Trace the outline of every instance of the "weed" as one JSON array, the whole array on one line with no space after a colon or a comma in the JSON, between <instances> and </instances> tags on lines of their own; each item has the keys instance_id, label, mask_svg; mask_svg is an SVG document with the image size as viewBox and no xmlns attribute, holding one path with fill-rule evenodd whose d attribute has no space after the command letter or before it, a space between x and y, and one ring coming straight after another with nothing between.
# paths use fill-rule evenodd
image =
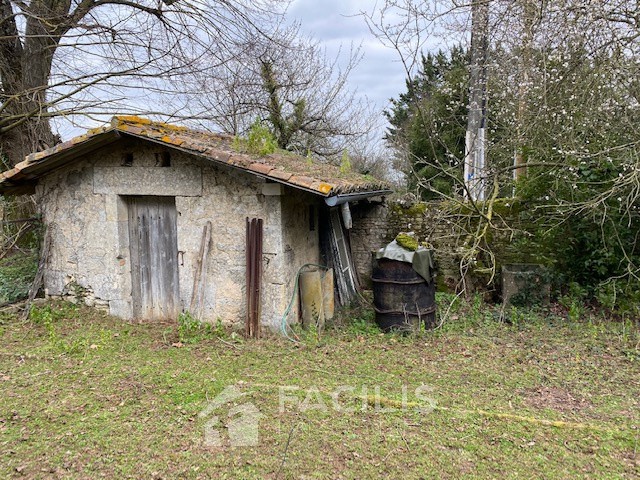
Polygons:
<instances>
[{"instance_id":1,"label":"weed","mask_svg":"<svg viewBox=\"0 0 640 480\"><path fill-rule=\"evenodd\" d=\"M597 286L595 294L596 298L601 305L613 312L627 318L636 318L640 317L640 282L636 280L630 281L624 281L612 280Z\"/></svg>"},{"instance_id":2,"label":"weed","mask_svg":"<svg viewBox=\"0 0 640 480\"><path fill-rule=\"evenodd\" d=\"M352 318L352 319L347 325L347 331L352 334L359 335L379 335L381 332L374 319L376 313L372 310L362 310L358 316Z\"/></svg>"},{"instance_id":3,"label":"weed","mask_svg":"<svg viewBox=\"0 0 640 480\"><path fill-rule=\"evenodd\" d=\"M50 344L55 345L57 342L57 335L53 324L54 322L54 314L51 305L45 305L41 307L33 305L30 312L30 319L36 324L44 327L49 339Z\"/></svg>"},{"instance_id":4,"label":"weed","mask_svg":"<svg viewBox=\"0 0 640 480\"><path fill-rule=\"evenodd\" d=\"M567 293L559 298L559 303L567 309L568 320L575 322L578 321L585 316L586 312L585 304L587 293L585 289L575 282L571 282Z\"/></svg>"},{"instance_id":5,"label":"weed","mask_svg":"<svg viewBox=\"0 0 640 480\"><path fill-rule=\"evenodd\" d=\"M525 310L512 305L508 309L505 313L505 320L509 323L516 326L525 322L527 317Z\"/></svg>"},{"instance_id":6,"label":"weed","mask_svg":"<svg viewBox=\"0 0 640 480\"><path fill-rule=\"evenodd\" d=\"M350 173L352 170L352 166L348 152L345 148L342 154L340 166L340 172L344 174Z\"/></svg>"},{"instance_id":7,"label":"weed","mask_svg":"<svg viewBox=\"0 0 640 480\"><path fill-rule=\"evenodd\" d=\"M32 304L29 317L34 324L44 325L48 322L50 323L65 319L75 318L79 310L78 305L68 302L51 302L41 306L33 305Z\"/></svg>"},{"instance_id":8,"label":"weed","mask_svg":"<svg viewBox=\"0 0 640 480\"><path fill-rule=\"evenodd\" d=\"M220 318L218 318L215 324L200 321L188 312L182 312L178 318L178 333L179 341L183 343L195 344L205 339L212 338L223 338L227 336L226 330Z\"/></svg>"},{"instance_id":9,"label":"weed","mask_svg":"<svg viewBox=\"0 0 640 480\"><path fill-rule=\"evenodd\" d=\"M459 295L446 292L435 292L436 315L437 323L442 324L454 318L458 319L457 315L460 311L463 305Z\"/></svg>"},{"instance_id":10,"label":"weed","mask_svg":"<svg viewBox=\"0 0 640 480\"><path fill-rule=\"evenodd\" d=\"M60 335L56 325L62 320L68 320L76 317L79 310L77 306L69 302L60 302L58 303L52 303L41 306L32 306L29 317L34 324L44 327L48 340L49 348L53 351L68 355L76 355L85 354L90 347L96 349L105 344L110 340L112 334L108 331L100 331L97 340L93 341L85 335L66 338Z\"/></svg>"},{"instance_id":11,"label":"weed","mask_svg":"<svg viewBox=\"0 0 640 480\"><path fill-rule=\"evenodd\" d=\"M30 288L36 273L38 264L38 255L36 251L25 255L13 255L0 260L0 303L10 303L27 297Z\"/></svg>"},{"instance_id":12,"label":"weed","mask_svg":"<svg viewBox=\"0 0 640 480\"><path fill-rule=\"evenodd\" d=\"M278 145L270 129L259 120L261 119L256 119L249 129L246 139L235 138L233 147L237 150L245 150L253 154L263 156L273 153L277 150Z\"/></svg>"}]
</instances>

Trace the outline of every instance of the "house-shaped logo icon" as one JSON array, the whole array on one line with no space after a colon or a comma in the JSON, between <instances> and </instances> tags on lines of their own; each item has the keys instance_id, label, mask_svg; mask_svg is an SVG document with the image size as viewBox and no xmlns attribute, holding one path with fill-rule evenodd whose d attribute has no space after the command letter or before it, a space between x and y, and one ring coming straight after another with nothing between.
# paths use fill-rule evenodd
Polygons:
<instances>
[{"instance_id":1,"label":"house-shaped logo icon","mask_svg":"<svg viewBox=\"0 0 640 480\"><path fill-rule=\"evenodd\" d=\"M204 447L221 447L225 445L221 432L222 426L227 428L230 447L236 447L257 446L259 442L259 420L264 416L253 403L244 403L238 404L238 400L247 394L241 391L235 386L228 386L207 405L197 416L208 419L204 426ZM220 416L212 414L222 407L232 404L227 413L227 422L222 422Z\"/></svg>"}]
</instances>

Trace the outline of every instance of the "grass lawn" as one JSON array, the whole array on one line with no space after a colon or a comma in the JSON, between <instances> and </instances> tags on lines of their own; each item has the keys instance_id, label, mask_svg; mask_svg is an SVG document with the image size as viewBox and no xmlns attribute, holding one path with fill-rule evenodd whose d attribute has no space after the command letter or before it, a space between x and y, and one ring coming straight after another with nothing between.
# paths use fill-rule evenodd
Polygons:
<instances>
[{"instance_id":1,"label":"grass lawn","mask_svg":"<svg viewBox=\"0 0 640 480\"><path fill-rule=\"evenodd\" d=\"M26 324L6 314L0 321L0 476L11 478L250 478L262 479L463 478L639 478L640 472L640 362L638 325L589 321L573 322L556 317L528 317L510 325L497 322L489 308L463 306L442 329L412 337L382 335L361 320L347 327L305 337L300 345L277 337L249 342L215 328L204 331L163 324L132 324L65 303L40 307ZM237 446L255 439L250 426L237 437L242 420L258 418L245 413L247 405L259 413L257 446ZM242 396L219 405L212 403L223 390ZM210 411L198 416L210 404Z\"/></svg>"}]
</instances>

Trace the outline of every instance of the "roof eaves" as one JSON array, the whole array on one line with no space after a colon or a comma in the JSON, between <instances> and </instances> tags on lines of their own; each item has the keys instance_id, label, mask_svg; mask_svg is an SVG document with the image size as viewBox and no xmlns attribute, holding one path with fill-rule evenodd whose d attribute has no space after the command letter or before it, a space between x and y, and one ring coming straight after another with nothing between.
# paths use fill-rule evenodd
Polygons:
<instances>
[{"instance_id":1,"label":"roof eaves","mask_svg":"<svg viewBox=\"0 0 640 480\"><path fill-rule=\"evenodd\" d=\"M52 171L72 161L78 157L89 152L113 142L120 138L120 134L112 128L105 128L92 130L85 134L46 150L28 155L23 162L18 163L14 168L3 173L0 177L0 193L18 194L33 190L33 182L44 174Z\"/></svg>"}]
</instances>

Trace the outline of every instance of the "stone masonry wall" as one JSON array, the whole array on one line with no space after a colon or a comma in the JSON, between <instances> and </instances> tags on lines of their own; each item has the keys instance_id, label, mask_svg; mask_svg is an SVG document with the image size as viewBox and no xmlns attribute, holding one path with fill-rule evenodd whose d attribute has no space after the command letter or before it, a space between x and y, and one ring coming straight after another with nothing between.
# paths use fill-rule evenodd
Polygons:
<instances>
[{"instance_id":1,"label":"stone masonry wall","mask_svg":"<svg viewBox=\"0 0 640 480\"><path fill-rule=\"evenodd\" d=\"M289 289L292 273L299 261L317 260L317 240L293 231L288 239L283 239L283 231L292 227L292 223L308 226L308 219L283 220L283 209L288 212L301 200L288 190L276 195L264 180L245 172L216 166L179 152L172 152L171 167L156 167L156 155L162 148L143 143L118 147L92 156L86 160L48 175L38 185L39 204L52 239L52 248L45 276L45 286L48 296L82 296L87 303L100 306L114 315L126 318L132 318L131 273L126 195L168 195L176 198L179 262L180 300L184 309L189 307L193 289L194 277L204 227L207 221L212 221L212 242L208 259L204 302L198 316L207 321L243 322L245 314L245 218L259 217L264 219L264 250L265 262L262 318L267 323L281 316L290 295ZM293 251L305 246L305 257L292 262L286 248L288 244ZM121 166L125 152L133 152L133 166Z\"/></svg>"},{"instance_id":2,"label":"stone masonry wall","mask_svg":"<svg viewBox=\"0 0 640 480\"><path fill-rule=\"evenodd\" d=\"M426 241L434 247L438 269L437 281L443 286L452 287L457 283L459 276L455 252L461 241L451 228L438 216L438 202L427 203L423 202L417 203L398 201L372 203L362 202L352 207L353 227L350 233L351 246L357 271L362 284L367 288L371 287L372 254L393 240L401 232L414 232L420 241Z\"/></svg>"}]
</instances>

